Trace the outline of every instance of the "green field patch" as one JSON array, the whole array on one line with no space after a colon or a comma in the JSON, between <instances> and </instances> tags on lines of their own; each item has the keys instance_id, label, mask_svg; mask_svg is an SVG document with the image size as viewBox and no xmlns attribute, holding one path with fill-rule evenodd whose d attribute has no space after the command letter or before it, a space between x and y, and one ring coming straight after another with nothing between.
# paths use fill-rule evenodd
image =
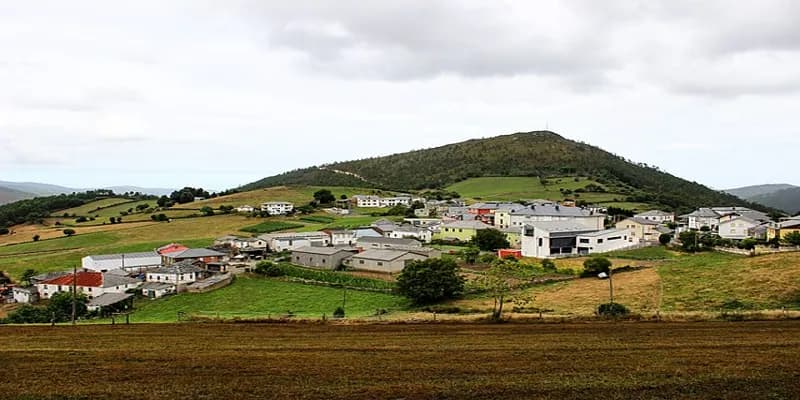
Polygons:
<instances>
[{"instance_id":1,"label":"green field patch","mask_svg":"<svg viewBox=\"0 0 800 400\"><path fill-rule=\"evenodd\" d=\"M331 284L345 286L349 288L361 288L371 290L391 290L397 286L393 282L377 279L368 278L351 275L346 272L340 271L332 271L312 269L284 263L279 266L284 277L297 278L304 280Z\"/></svg>"},{"instance_id":2,"label":"green field patch","mask_svg":"<svg viewBox=\"0 0 800 400\"><path fill-rule=\"evenodd\" d=\"M107 198L94 201L84 204L80 206L54 212L50 215L57 217L62 217L65 213L71 215L88 215L93 212L97 211L97 210L125 203L133 202L132 200L127 198L113 197L115 198Z\"/></svg>"},{"instance_id":3,"label":"green field patch","mask_svg":"<svg viewBox=\"0 0 800 400\"><path fill-rule=\"evenodd\" d=\"M245 227L241 228L240 231L261 234L293 229L301 228L305 225L299 224L286 222L276 221L265 221L258 224Z\"/></svg>"},{"instance_id":4,"label":"green field patch","mask_svg":"<svg viewBox=\"0 0 800 400\"><path fill-rule=\"evenodd\" d=\"M446 191L455 191L465 198L500 201L501 200L511 201L523 199L536 199L559 200L567 198L575 199L588 198L612 198L625 196L606 193L582 192L575 196L575 190L584 189L589 185L604 186L597 182L584 177L566 177L541 179L537 177L480 177L478 178L471 178L447 187Z\"/></svg>"},{"instance_id":5,"label":"green field patch","mask_svg":"<svg viewBox=\"0 0 800 400\"><path fill-rule=\"evenodd\" d=\"M313 223L328 224L329 224L335 221L336 219L332 217L326 216L305 216L298 219L301 221Z\"/></svg>"},{"instance_id":6,"label":"green field patch","mask_svg":"<svg viewBox=\"0 0 800 400\"><path fill-rule=\"evenodd\" d=\"M190 315L227 318L265 318L269 316L276 318L290 313L302 317L320 317L325 313L329 318L336 308L345 303L346 317L361 317L375 314L376 310L399 311L406 308L407 300L399 296L383 293L349 290L313 285L307 285L270 279L239 276L230 286L207 293L186 293L157 300L141 299L135 303L136 310L131 317L132 322L176 322L178 311Z\"/></svg>"}]
</instances>

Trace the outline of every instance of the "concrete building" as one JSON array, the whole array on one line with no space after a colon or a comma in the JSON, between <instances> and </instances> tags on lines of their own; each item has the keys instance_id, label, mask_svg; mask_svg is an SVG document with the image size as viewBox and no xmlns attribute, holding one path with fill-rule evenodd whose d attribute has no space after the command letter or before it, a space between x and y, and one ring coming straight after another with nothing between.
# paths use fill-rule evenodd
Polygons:
<instances>
[{"instance_id":1,"label":"concrete building","mask_svg":"<svg viewBox=\"0 0 800 400\"><path fill-rule=\"evenodd\" d=\"M576 236L577 252L580 255L585 255L599 253L603 253L622 249L633 246L628 239L628 230L622 229L608 229L600 231L580 234Z\"/></svg>"},{"instance_id":2,"label":"concrete building","mask_svg":"<svg viewBox=\"0 0 800 400\"><path fill-rule=\"evenodd\" d=\"M403 224L398 226L393 230L386 235L391 238L412 238L420 241L426 243L430 243L433 235L432 231L426 228L422 227L415 227L410 224Z\"/></svg>"},{"instance_id":3,"label":"concrete building","mask_svg":"<svg viewBox=\"0 0 800 400\"><path fill-rule=\"evenodd\" d=\"M266 202L261 204L261 211L268 213L270 215L284 215L292 212L294 208L293 204L289 202Z\"/></svg>"},{"instance_id":4,"label":"concrete building","mask_svg":"<svg viewBox=\"0 0 800 400\"><path fill-rule=\"evenodd\" d=\"M152 270L146 273L146 282L166 283L174 285L176 284L180 285L192 283L199 279L202 269L189 260L185 260L170 265Z\"/></svg>"},{"instance_id":5,"label":"concrete building","mask_svg":"<svg viewBox=\"0 0 800 400\"><path fill-rule=\"evenodd\" d=\"M718 235L724 239L741 240L746 238L753 237L753 229L762 224L761 222L742 216L735 216L731 218L722 217L718 226Z\"/></svg>"},{"instance_id":6,"label":"concrete building","mask_svg":"<svg viewBox=\"0 0 800 400\"><path fill-rule=\"evenodd\" d=\"M162 257L155 251L148 252L128 253L96 255L86 256L82 258L82 268L86 270L98 272L107 272L116 269L121 269L130 272L139 272L150 268L159 267L162 263Z\"/></svg>"},{"instance_id":7,"label":"concrete building","mask_svg":"<svg viewBox=\"0 0 800 400\"><path fill-rule=\"evenodd\" d=\"M25 303L30 304L38 302L39 294L35 285L30 287L14 287L12 290L12 297L15 303Z\"/></svg>"},{"instance_id":8,"label":"concrete building","mask_svg":"<svg viewBox=\"0 0 800 400\"><path fill-rule=\"evenodd\" d=\"M192 248L179 252L169 253L163 256L165 266L184 261L200 261L204 263L213 263L223 261L227 254L217 251L204 248Z\"/></svg>"},{"instance_id":9,"label":"concrete building","mask_svg":"<svg viewBox=\"0 0 800 400\"><path fill-rule=\"evenodd\" d=\"M521 243L521 248L523 256L527 257L544 258L552 258L569 256L578 254L578 243L577 239L579 235L590 234L599 230L591 229L583 224L572 221L537 221L523 227L523 233Z\"/></svg>"},{"instance_id":10,"label":"concrete building","mask_svg":"<svg viewBox=\"0 0 800 400\"><path fill-rule=\"evenodd\" d=\"M605 222L605 215L586 209L578 207L571 207L550 203L545 204L539 203L526 206L517 205L513 208L500 210L495 213L495 225L500 228L518 228L536 222L563 221L574 222L594 230L603 230Z\"/></svg>"},{"instance_id":11,"label":"concrete building","mask_svg":"<svg viewBox=\"0 0 800 400\"><path fill-rule=\"evenodd\" d=\"M292 263L303 266L330 270L334 270L343 264L343 260L358 252L356 249L348 248L326 247L318 247L308 246L297 249L292 252Z\"/></svg>"},{"instance_id":12,"label":"concrete building","mask_svg":"<svg viewBox=\"0 0 800 400\"><path fill-rule=\"evenodd\" d=\"M376 237L366 237L358 239L356 246L365 250L374 249L379 249L414 248L421 248L423 244L419 241L414 239L404 238Z\"/></svg>"}]
</instances>

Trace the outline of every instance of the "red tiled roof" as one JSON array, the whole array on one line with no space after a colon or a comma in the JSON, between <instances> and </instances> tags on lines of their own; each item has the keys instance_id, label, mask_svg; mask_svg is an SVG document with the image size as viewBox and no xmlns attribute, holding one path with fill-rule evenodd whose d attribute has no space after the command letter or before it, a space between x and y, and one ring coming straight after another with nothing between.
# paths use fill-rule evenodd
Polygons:
<instances>
[{"instance_id":1,"label":"red tiled roof","mask_svg":"<svg viewBox=\"0 0 800 400\"><path fill-rule=\"evenodd\" d=\"M184 251L188 249L188 247L182 245L177 243L171 243L169 244L161 247L157 249L157 252L161 255L163 255L180 251Z\"/></svg>"},{"instance_id":2,"label":"red tiled roof","mask_svg":"<svg viewBox=\"0 0 800 400\"><path fill-rule=\"evenodd\" d=\"M82 271L77 273L75 281L76 286L89 287L101 287L103 282L103 274L99 272L92 272ZM70 286L73 284L73 274L70 274L41 282L44 284Z\"/></svg>"}]
</instances>

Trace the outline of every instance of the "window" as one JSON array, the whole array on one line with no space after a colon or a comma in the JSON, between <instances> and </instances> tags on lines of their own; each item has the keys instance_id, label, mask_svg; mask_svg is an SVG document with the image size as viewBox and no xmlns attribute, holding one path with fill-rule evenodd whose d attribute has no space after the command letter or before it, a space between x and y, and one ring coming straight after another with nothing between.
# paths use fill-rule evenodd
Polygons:
<instances>
[{"instance_id":1,"label":"window","mask_svg":"<svg viewBox=\"0 0 800 400\"><path fill-rule=\"evenodd\" d=\"M590 240L585 238L581 238L580 241L580 243L584 243L586 244L590 243Z\"/></svg>"},{"instance_id":2,"label":"window","mask_svg":"<svg viewBox=\"0 0 800 400\"><path fill-rule=\"evenodd\" d=\"M604 239L598 239L597 242L598 244L602 244L604 241Z\"/></svg>"},{"instance_id":3,"label":"window","mask_svg":"<svg viewBox=\"0 0 800 400\"><path fill-rule=\"evenodd\" d=\"M323 264L327 261L323 258L322 261Z\"/></svg>"},{"instance_id":4,"label":"window","mask_svg":"<svg viewBox=\"0 0 800 400\"><path fill-rule=\"evenodd\" d=\"M379 266L383 266L383 262L377 262L378 267Z\"/></svg>"},{"instance_id":5,"label":"window","mask_svg":"<svg viewBox=\"0 0 800 400\"><path fill-rule=\"evenodd\" d=\"M543 238L539 238L538 241L538 246L541 247L543 246Z\"/></svg>"},{"instance_id":6,"label":"window","mask_svg":"<svg viewBox=\"0 0 800 400\"><path fill-rule=\"evenodd\" d=\"M364 264L364 260L359 260L359 264Z\"/></svg>"}]
</instances>

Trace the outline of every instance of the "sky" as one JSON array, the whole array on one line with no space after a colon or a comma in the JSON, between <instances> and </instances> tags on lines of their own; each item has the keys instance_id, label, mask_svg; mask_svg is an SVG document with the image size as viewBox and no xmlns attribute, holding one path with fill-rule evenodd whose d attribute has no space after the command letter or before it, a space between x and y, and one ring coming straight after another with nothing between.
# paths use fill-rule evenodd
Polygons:
<instances>
[{"instance_id":1,"label":"sky","mask_svg":"<svg viewBox=\"0 0 800 400\"><path fill-rule=\"evenodd\" d=\"M128 185L171 188L194 186L223 190L296 168L414 150L476 138L547 129L717 189L765 183L800 183L797 154L800 147L800 2L794 1L459 1L168 1L7 1L0 2L0 180L45 182L73 187Z\"/></svg>"}]
</instances>

